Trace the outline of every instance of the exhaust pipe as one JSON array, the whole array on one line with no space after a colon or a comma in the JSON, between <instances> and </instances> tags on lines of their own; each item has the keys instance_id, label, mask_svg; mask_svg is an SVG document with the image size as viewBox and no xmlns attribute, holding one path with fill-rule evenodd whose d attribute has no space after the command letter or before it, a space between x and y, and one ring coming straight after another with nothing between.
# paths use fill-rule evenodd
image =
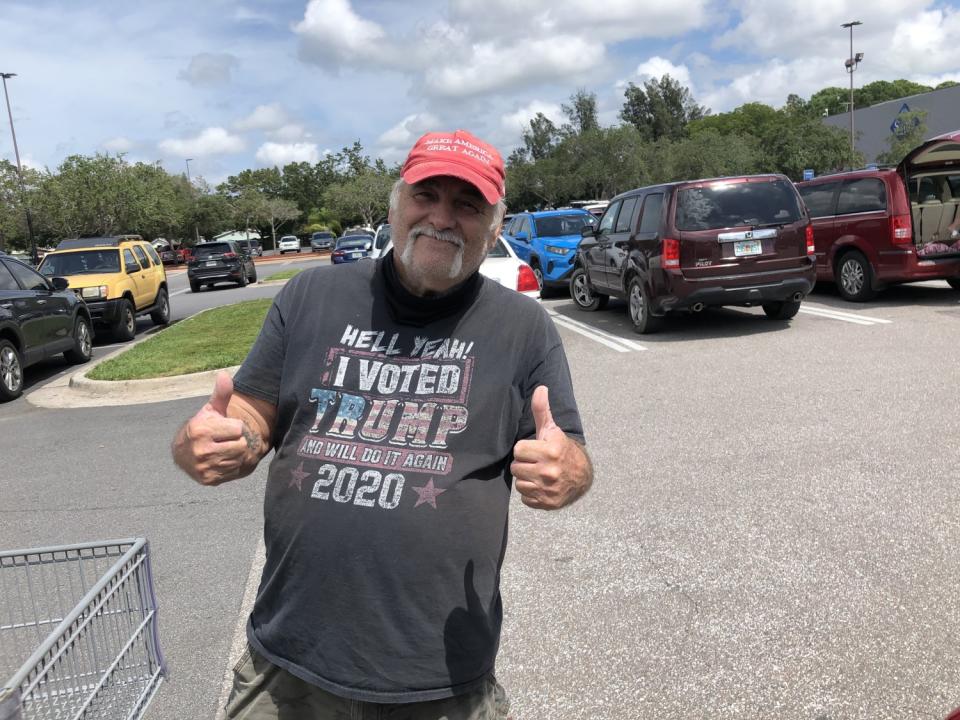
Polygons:
<instances>
[{"instance_id":1,"label":"exhaust pipe","mask_svg":"<svg viewBox=\"0 0 960 720\"><path fill-rule=\"evenodd\" d=\"M802 292L796 292L793 296L793 298L792 298L794 302L798 302L802 300L804 296Z\"/></svg>"},{"instance_id":2,"label":"exhaust pipe","mask_svg":"<svg viewBox=\"0 0 960 720\"><path fill-rule=\"evenodd\" d=\"M701 302L697 302L691 306L691 311L695 313L697 313L701 312L704 308L704 303Z\"/></svg>"}]
</instances>

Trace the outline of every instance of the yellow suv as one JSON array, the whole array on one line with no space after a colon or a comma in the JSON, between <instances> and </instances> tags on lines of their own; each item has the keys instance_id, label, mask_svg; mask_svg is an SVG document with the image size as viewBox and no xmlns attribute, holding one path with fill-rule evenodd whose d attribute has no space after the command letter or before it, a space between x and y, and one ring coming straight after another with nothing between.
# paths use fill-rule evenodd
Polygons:
<instances>
[{"instance_id":1,"label":"yellow suv","mask_svg":"<svg viewBox=\"0 0 960 720\"><path fill-rule=\"evenodd\" d=\"M167 280L163 264L156 250L138 235L66 239L59 243L56 250L45 255L38 269L41 275L66 277L70 287L84 299L95 324L108 327L119 340L130 340L135 336L137 316L148 314L156 325L164 325L169 322L170 314Z\"/></svg>"}]
</instances>

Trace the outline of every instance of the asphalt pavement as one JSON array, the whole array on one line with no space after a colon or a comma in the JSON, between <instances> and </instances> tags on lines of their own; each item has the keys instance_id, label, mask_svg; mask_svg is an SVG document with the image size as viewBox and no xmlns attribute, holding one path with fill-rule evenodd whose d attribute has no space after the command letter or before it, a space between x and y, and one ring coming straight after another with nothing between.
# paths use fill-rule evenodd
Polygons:
<instances>
[{"instance_id":1,"label":"asphalt pavement","mask_svg":"<svg viewBox=\"0 0 960 720\"><path fill-rule=\"evenodd\" d=\"M497 675L512 697L515 720L656 718L941 719L960 702L958 638L960 517L955 354L960 326L960 295L941 282L894 288L867 305L846 304L830 289L816 292L791 323L770 322L759 309L724 309L670 319L660 335L632 334L622 303L588 315L563 298L545 301L564 339L597 476L593 491L571 508L551 514L530 510L515 500L502 582L505 618ZM198 407L198 398L145 405L56 410L35 408L27 398L0 407L0 428L8 448L0 480L0 548L136 535L151 539L161 611L161 638L172 672L147 716L153 720L215 716L260 537L265 464L251 478L216 488L200 488L174 470L168 444L176 427ZM173 297L174 313L194 299L234 301L268 289L252 287ZM47 381L28 378L31 392Z\"/></svg>"}]
</instances>

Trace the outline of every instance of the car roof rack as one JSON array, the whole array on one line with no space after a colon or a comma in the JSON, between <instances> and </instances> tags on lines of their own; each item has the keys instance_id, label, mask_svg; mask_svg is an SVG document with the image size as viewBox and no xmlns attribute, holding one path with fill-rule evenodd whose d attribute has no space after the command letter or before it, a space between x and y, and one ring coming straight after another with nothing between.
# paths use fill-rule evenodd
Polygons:
<instances>
[{"instance_id":1,"label":"car roof rack","mask_svg":"<svg viewBox=\"0 0 960 720\"><path fill-rule=\"evenodd\" d=\"M108 236L81 238L71 238L62 240L57 246L57 250L71 249L89 247L118 247L123 242L143 239L140 235L121 235L119 236Z\"/></svg>"}]
</instances>

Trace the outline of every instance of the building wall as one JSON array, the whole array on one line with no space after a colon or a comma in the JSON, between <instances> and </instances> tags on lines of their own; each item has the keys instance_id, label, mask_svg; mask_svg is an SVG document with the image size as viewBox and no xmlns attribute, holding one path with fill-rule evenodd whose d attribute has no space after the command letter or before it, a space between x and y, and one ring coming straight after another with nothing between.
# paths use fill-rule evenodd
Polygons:
<instances>
[{"instance_id":1,"label":"building wall","mask_svg":"<svg viewBox=\"0 0 960 720\"><path fill-rule=\"evenodd\" d=\"M855 145L863 154L868 163L875 161L877 156L889 149L889 139L893 131L892 126L900 112L926 110L927 138L960 129L960 85L885 102L862 109L855 109L854 114ZM824 118L823 122L828 125L839 127L849 132L849 111Z\"/></svg>"}]
</instances>

